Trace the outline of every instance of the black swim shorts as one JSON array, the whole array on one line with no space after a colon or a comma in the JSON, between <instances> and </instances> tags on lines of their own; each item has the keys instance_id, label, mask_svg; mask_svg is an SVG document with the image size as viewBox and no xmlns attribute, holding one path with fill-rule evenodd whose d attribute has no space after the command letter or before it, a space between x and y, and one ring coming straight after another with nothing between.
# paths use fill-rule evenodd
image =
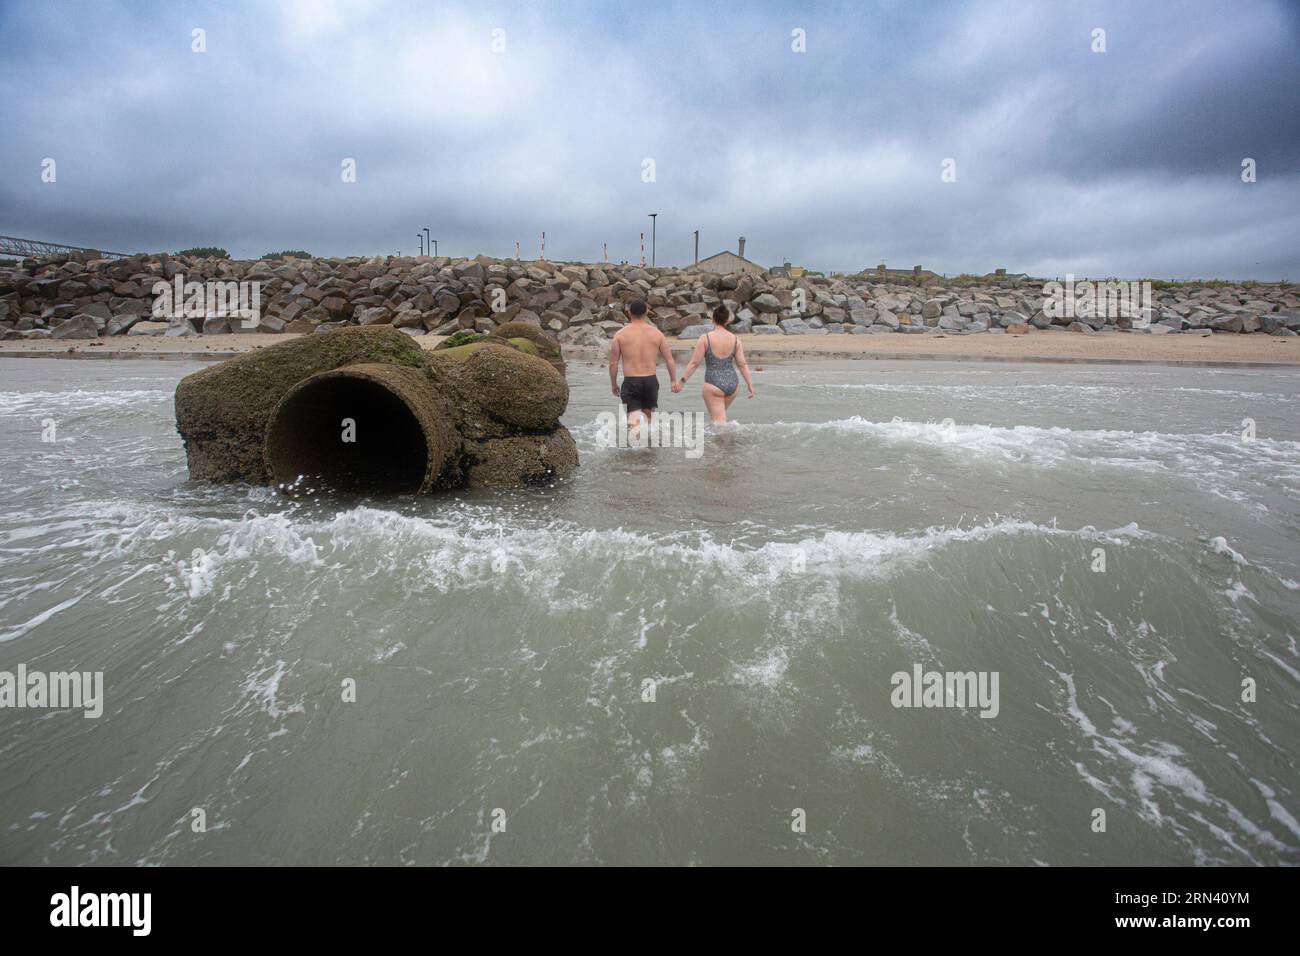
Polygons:
<instances>
[{"instance_id":1,"label":"black swim shorts","mask_svg":"<svg viewBox=\"0 0 1300 956\"><path fill-rule=\"evenodd\" d=\"M641 410L652 411L656 409L659 389L659 382L656 374L647 376L625 376L620 387L620 399L629 412Z\"/></svg>"}]
</instances>

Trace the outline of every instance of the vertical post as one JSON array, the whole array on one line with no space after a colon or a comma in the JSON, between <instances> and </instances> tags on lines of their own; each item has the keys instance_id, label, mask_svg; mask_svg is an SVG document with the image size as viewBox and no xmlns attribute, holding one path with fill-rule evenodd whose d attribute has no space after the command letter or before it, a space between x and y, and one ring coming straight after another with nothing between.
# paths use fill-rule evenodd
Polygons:
<instances>
[{"instance_id":1,"label":"vertical post","mask_svg":"<svg viewBox=\"0 0 1300 956\"><path fill-rule=\"evenodd\" d=\"M546 258L545 253L545 233L544 230L541 234L541 261L545 261Z\"/></svg>"},{"instance_id":2,"label":"vertical post","mask_svg":"<svg viewBox=\"0 0 1300 956\"><path fill-rule=\"evenodd\" d=\"M424 238L422 233L417 232L417 238L419 242L420 254L422 257L424 254L424 243L423 245Z\"/></svg>"},{"instance_id":3,"label":"vertical post","mask_svg":"<svg viewBox=\"0 0 1300 956\"><path fill-rule=\"evenodd\" d=\"M521 258L520 247L520 242L516 240L515 246L516 244L516 260L519 260Z\"/></svg>"},{"instance_id":4,"label":"vertical post","mask_svg":"<svg viewBox=\"0 0 1300 956\"><path fill-rule=\"evenodd\" d=\"M656 259L655 255L656 249L656 233L657 213L648 214L652 220L652 239L651 262L652 268L656 263Z\"/></svg>"},{"instance_id":5,"label":"vertical post","mask_svg":"<svg viewBox=\"0 0 1300 956\"><path fill-rule=\"evenodd\" d=\"M698 259L699 243L699 231L698 229L694 231L694 260L695 264L698 264L699 258Z\"/></svg>"},{"instance_id":6,"label":"vertical post","mask_svg":"<svg viewBox=\"0 0 1300 956\"><path fill-rule=\"evenodd\" d=\"M644 235L644 232L640 232L640 263L643 268L645 264Z\"/></svg>"},{"instance_id":7,"label":"vertical post","mask_svg":"<svg viewBox=\"0 0 1300 956\"><path fill-rule=\"evenodd\" d=\"M423 227L423 231L425 235L425 253L428 254L433 247L431 241L429 227Z\"/></svg>"},{"instance_id":8,"label":"vertical post","mask_svg":"<svg viewBox=\"0 0 1300 956\"><path fill-rule=\"evenodd\" d=\"M606 241L603 245L603 260L605 265L609 264L608 252L607 245Z\"/></svg>"}]
</instances>

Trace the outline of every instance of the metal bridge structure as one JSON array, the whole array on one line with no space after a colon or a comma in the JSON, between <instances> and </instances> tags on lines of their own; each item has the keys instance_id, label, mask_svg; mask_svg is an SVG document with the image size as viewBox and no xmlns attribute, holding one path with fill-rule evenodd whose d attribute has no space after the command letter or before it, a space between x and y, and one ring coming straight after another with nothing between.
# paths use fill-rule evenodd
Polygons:
<instances>
[{"instance_id":1,"label":"metal bridge structure","mask_svg":"<svg viewBox=\"0 0 1300 956\"><path fill-rule=\"evenodd\" d=\"M67 253L93 253L102 258L126 258L133 254L120 253L8 236L0 236L0 256L11 255L25 257L39 257Z\"/></svg>"}]
</instances>

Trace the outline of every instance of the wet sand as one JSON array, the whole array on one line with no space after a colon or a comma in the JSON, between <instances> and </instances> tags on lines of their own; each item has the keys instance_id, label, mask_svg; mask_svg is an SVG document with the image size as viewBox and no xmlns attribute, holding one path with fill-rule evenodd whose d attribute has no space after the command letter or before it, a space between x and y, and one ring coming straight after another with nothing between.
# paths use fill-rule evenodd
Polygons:
<instances>
[{"instance_id":1,"label":"wet sand","mask_svg":"<svg viewBox=\"0 0 1300 956\"><path fill-rule=\"evenodd\" d=\"M1207 337L1182 334L1155 336L1145 333L1080 333L1038 331L1022 336L989 333L933 335L836 335L814 336L748 335L743 340L750 358L756 362L790 359L906 359L964 361L1002 361L1221 365L1300 364L1300 337L1219 334ZM13 341L0 344L0 356L152 358L217 359L284 341L296 336L247 333L212 336L174 337L124 337L105 340ZM584 359L604 355L603 350L566 348L565 352ZM433 348L442 338L430 335L415 338L425 348ZM688 353L694 343L674 339L674 352Z\"/></svg>"}]
</instances>

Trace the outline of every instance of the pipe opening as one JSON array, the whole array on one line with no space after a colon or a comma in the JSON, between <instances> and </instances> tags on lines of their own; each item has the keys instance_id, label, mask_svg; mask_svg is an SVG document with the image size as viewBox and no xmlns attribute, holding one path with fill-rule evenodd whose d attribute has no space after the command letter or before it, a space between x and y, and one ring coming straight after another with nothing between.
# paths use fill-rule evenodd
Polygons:
<instances>
[{"instance_id":1,"label":"pipe opening","mask_svg":"<svg viewBox=\"0 0 1300 956\"><path fill-rule=\"evenodd\" d=\"M271 421L266 440L266 457L274 481L301 489L321 487L340 492L374 494L415 494L423 491L429 456L428 442L418 418L399 396L379 382L367 378L333 374L307 380L282 401Z\"/></svg>"}]
</instances>

